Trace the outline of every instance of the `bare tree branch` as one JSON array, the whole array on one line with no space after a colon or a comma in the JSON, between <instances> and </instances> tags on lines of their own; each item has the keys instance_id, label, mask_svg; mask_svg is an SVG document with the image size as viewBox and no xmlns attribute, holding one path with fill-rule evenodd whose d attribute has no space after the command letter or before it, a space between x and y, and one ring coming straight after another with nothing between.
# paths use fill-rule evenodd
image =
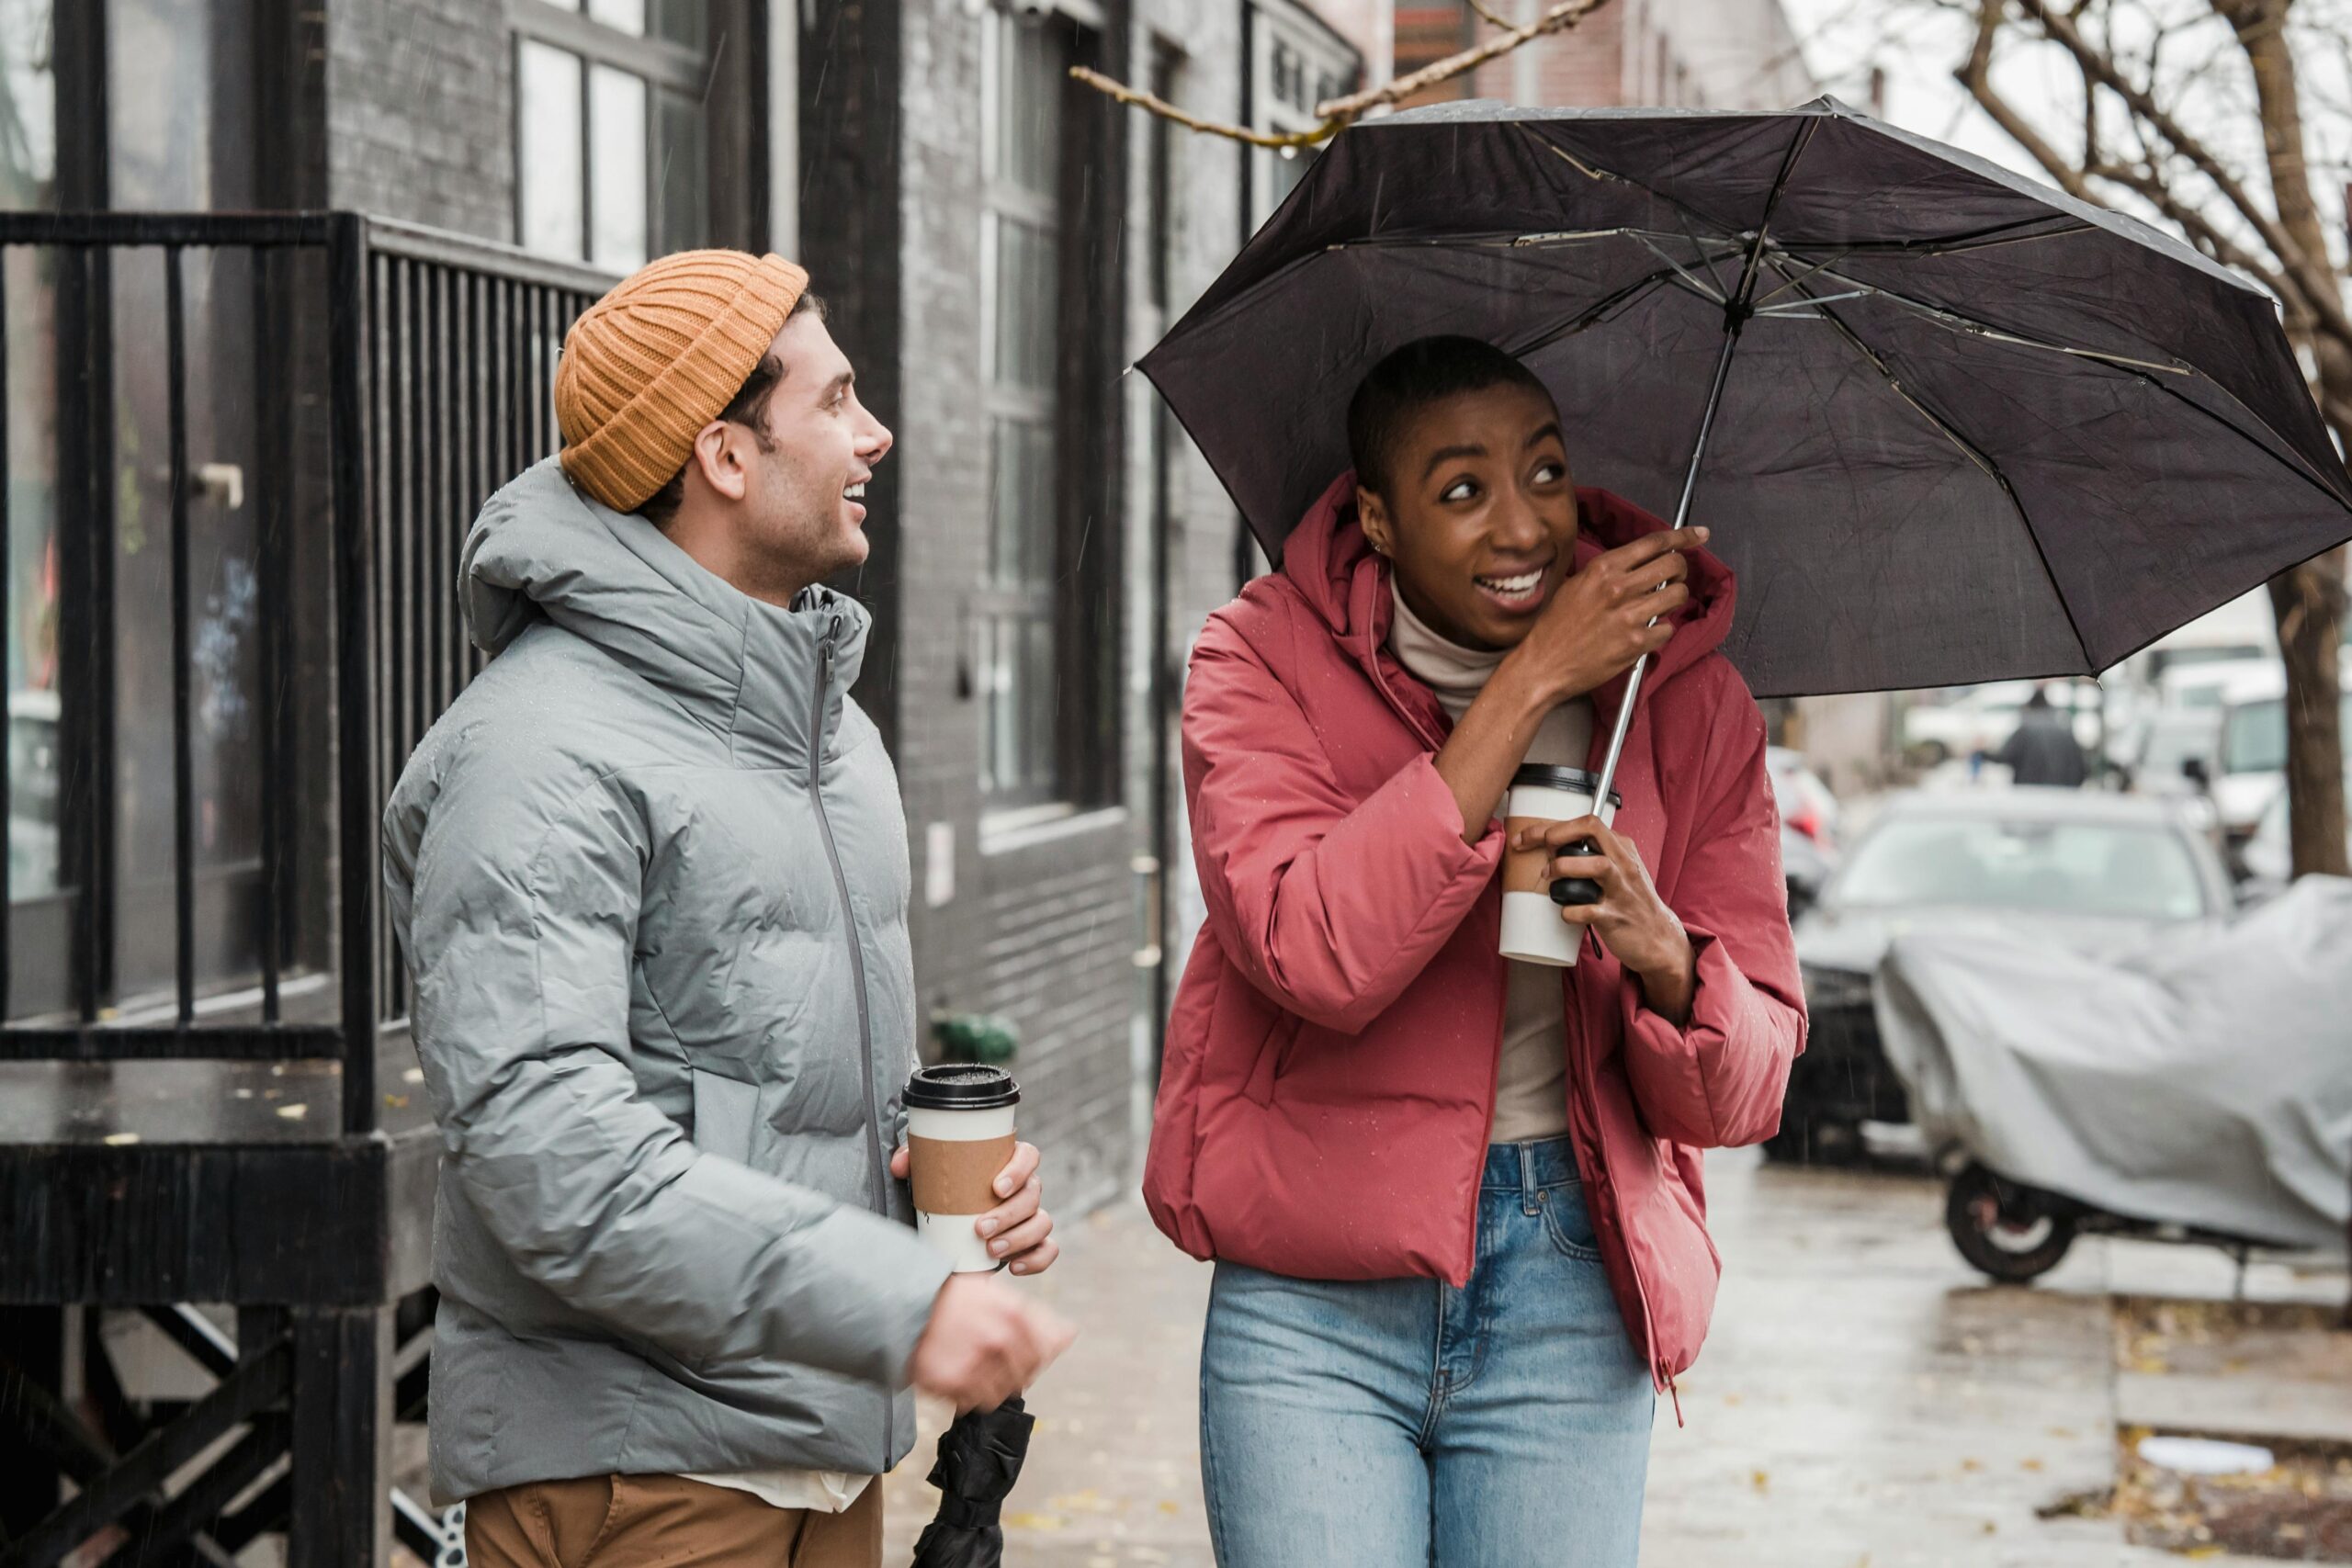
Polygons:
<instances>
[{"instance_id":1,"label":"bare tree branch","mask_svg":"<svg viewBox=\"0 0 2352 1568\"><path fill-rule=\"evenodd\" d=\"M2097 205L2107 206L2083 176L2073 160L2067 158L1992 86L1990 76L1994 48L2002 23L2005 0L1980 0L1976 37L1969 58L1953 74L2006 134L2037 162L2067 194Z\"/></svg>"},{"instance_id":2,"label":"bare tree branch","mask_svg":"<svg viewBox=\"0 0 2352 1568\"><path fill-rule=\"evenodd\" d=\"M2052 8L2046 0L2016 0L2022 10L2038 21L2045 36L2076 57L2086 72L2116 95L2176 152L2188 160L2251 225L2279 262L2278 272L2330 332L2352 343L2352 318L2346 314L2328 257L2312 258L2281 224L2213 154L2203 140L2188 132L2152 95L2125 77L2108 55L2086 40L2066 15Z\"/></svg>"},{"instance_id":3,"label":"bare tree branch","mask_svg":"<svg viewBox=\"0 0 2352 1568\"><path fill-rule=\"evenodd\" d=\"M1507 55L1536 39L1571 29L1611 0L1560 0L1527 24L1512 26L1480 43L1381 85L1317 104L1317 125L1297 132L1269 132L1195 116L1149 93L1134 88L1082 65L1070 68L1069 76L1116 99L1194 130L1254 146L1276 149L1299 149L1323 144L1374 108L1396 105L1436 85L1470 73L1487 62Z\"/></svg>"},{"instance_id":4,"label":"bare tree branch","mask_svg":"<svg viewBox=\"0 0 2352 1568\"><path fill-rule=\"evenodd\" d=\"M1509 29L1516 26L1512 21L1492 10L1479 0L1465 0L1470 8L1484 20L1498 28Z\"/></svg>"}]
</instances>

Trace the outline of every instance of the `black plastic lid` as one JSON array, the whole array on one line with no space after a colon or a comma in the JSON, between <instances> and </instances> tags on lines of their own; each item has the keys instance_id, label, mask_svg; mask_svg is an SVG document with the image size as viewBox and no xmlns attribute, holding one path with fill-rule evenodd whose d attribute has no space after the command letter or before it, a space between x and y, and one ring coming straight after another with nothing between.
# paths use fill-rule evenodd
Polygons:
<instances>
[{"instance_id":1,"label":"black plastic lid","mask_svg":"<svg viewBox=\"0 0 2352 1568\"><path fill-rule=\"evenodd\" d=\"M1553 764L1523 764L1513 773L1512 786L1547 787L1592 795L1599 783L1598 776L1584 770ZM1612 810L1623 808L1623 796L1613 790L1609 795L1609 804Z\"/></svg>"},{"instance_id":2,"label":"black plastic lid","mask_svg":"<svg viewBox=\"0 0 2352 1568\"><path fill-rule=\"evenodd\" d=\"M1019 1103L1019 1084L1001 1067L981 1064L955 1063L920 1067L910 1076L903 1095L903 1103L910 1108L942 1111L989 1111Z\"/></svg>"}]
</instances>

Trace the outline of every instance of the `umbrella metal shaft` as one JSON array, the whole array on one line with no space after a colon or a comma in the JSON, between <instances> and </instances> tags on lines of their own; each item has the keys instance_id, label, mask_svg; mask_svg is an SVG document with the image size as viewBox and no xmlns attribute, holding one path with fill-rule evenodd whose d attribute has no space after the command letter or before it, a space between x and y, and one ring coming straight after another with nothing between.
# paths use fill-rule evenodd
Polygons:
<instances>
[{"instance_id":1,"label":"umbrella metal shaft","mask_svg":"<svg viewBox=\"0 0 2352 1568\"><path fill-rule=\"evenodd\" d=\"M1765 208L1746 258L1738 288L1724 309L1725 333L1671 526L1679 530L1686 525L1694 491L1739 335L1754 309L1753 299L1772 219L1796 164L1811 139L1815 127L1809 125L1792 141L1766 200ZM1619 765L1649 657L1645 654L1637 659L1629 672L1625 692L1617 712L1594 796L1596 812L1604 810Z\"/></svg>"}]
</instances>

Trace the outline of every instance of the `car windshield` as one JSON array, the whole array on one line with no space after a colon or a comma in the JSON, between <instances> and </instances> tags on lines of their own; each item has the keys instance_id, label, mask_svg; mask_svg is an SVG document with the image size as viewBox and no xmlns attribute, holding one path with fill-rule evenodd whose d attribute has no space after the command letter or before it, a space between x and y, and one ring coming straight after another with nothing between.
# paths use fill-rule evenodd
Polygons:
<instances>
[{"instance_id":1,"label":"car windshield","mask_svg":"<svg viewBox=\"0 0 2352 1568\"><path fill-rule=\"evenodd\" d=\"M2233 773L2274 772L2284 768L2287 736L2283 698L2271 698L2240 704L2231 710L2226 719L2222 750L2225 771Z\"/></svg>"},{"instance_id":2,"label":"car windshield","mask_svg":"<svg viewBox=\"0 0 2352 1568\"><path fill-rule=\"evenodd\" d=\"M2231 773L2282 772L2286 763L2287 728L2284 698L2275 697L2242 703L2231 708L2226 718L2222 750L2224 771ZM2341 712L2348 733L2352 733L2352 692L2344 695Z\"/></svg>"},{"instance_id":3,"label":"car windshield","mask_svg":"<svg viewBox=\"0 0 2352 1568\"><path fill-rule=\"evenodd\" d=\"M2164 919L2191 919L2205 913L2205 894L2195 865L2178 835L2160 828L2091 822L2042 822L1945 818L1890 821L1872 832L1855 852L1837 886L1836 902L1850 907L1958 906L2050 913Z\"/></svg>"}]
</instances>

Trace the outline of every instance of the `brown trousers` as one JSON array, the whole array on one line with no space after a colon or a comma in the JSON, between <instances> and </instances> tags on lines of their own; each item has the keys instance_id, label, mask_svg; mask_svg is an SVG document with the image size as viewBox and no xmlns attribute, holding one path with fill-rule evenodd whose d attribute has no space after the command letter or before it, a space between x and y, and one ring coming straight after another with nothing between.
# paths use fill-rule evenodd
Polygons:
<instances>
[{"instance_id":1,"label":"brown trousers","mask_svg":"<svg viewBox=\"0 0 2352 1568\"><path fill-rule=\"evenodd\" d=\"M875 1478L848 1510L839 1515L778 1508L751 1494L672 1476L615 1475L517 1485L469 1498L464 1525L469 1568L880 1568L883 1537L882 1479Z\"/></svg>"}]
</instances>

